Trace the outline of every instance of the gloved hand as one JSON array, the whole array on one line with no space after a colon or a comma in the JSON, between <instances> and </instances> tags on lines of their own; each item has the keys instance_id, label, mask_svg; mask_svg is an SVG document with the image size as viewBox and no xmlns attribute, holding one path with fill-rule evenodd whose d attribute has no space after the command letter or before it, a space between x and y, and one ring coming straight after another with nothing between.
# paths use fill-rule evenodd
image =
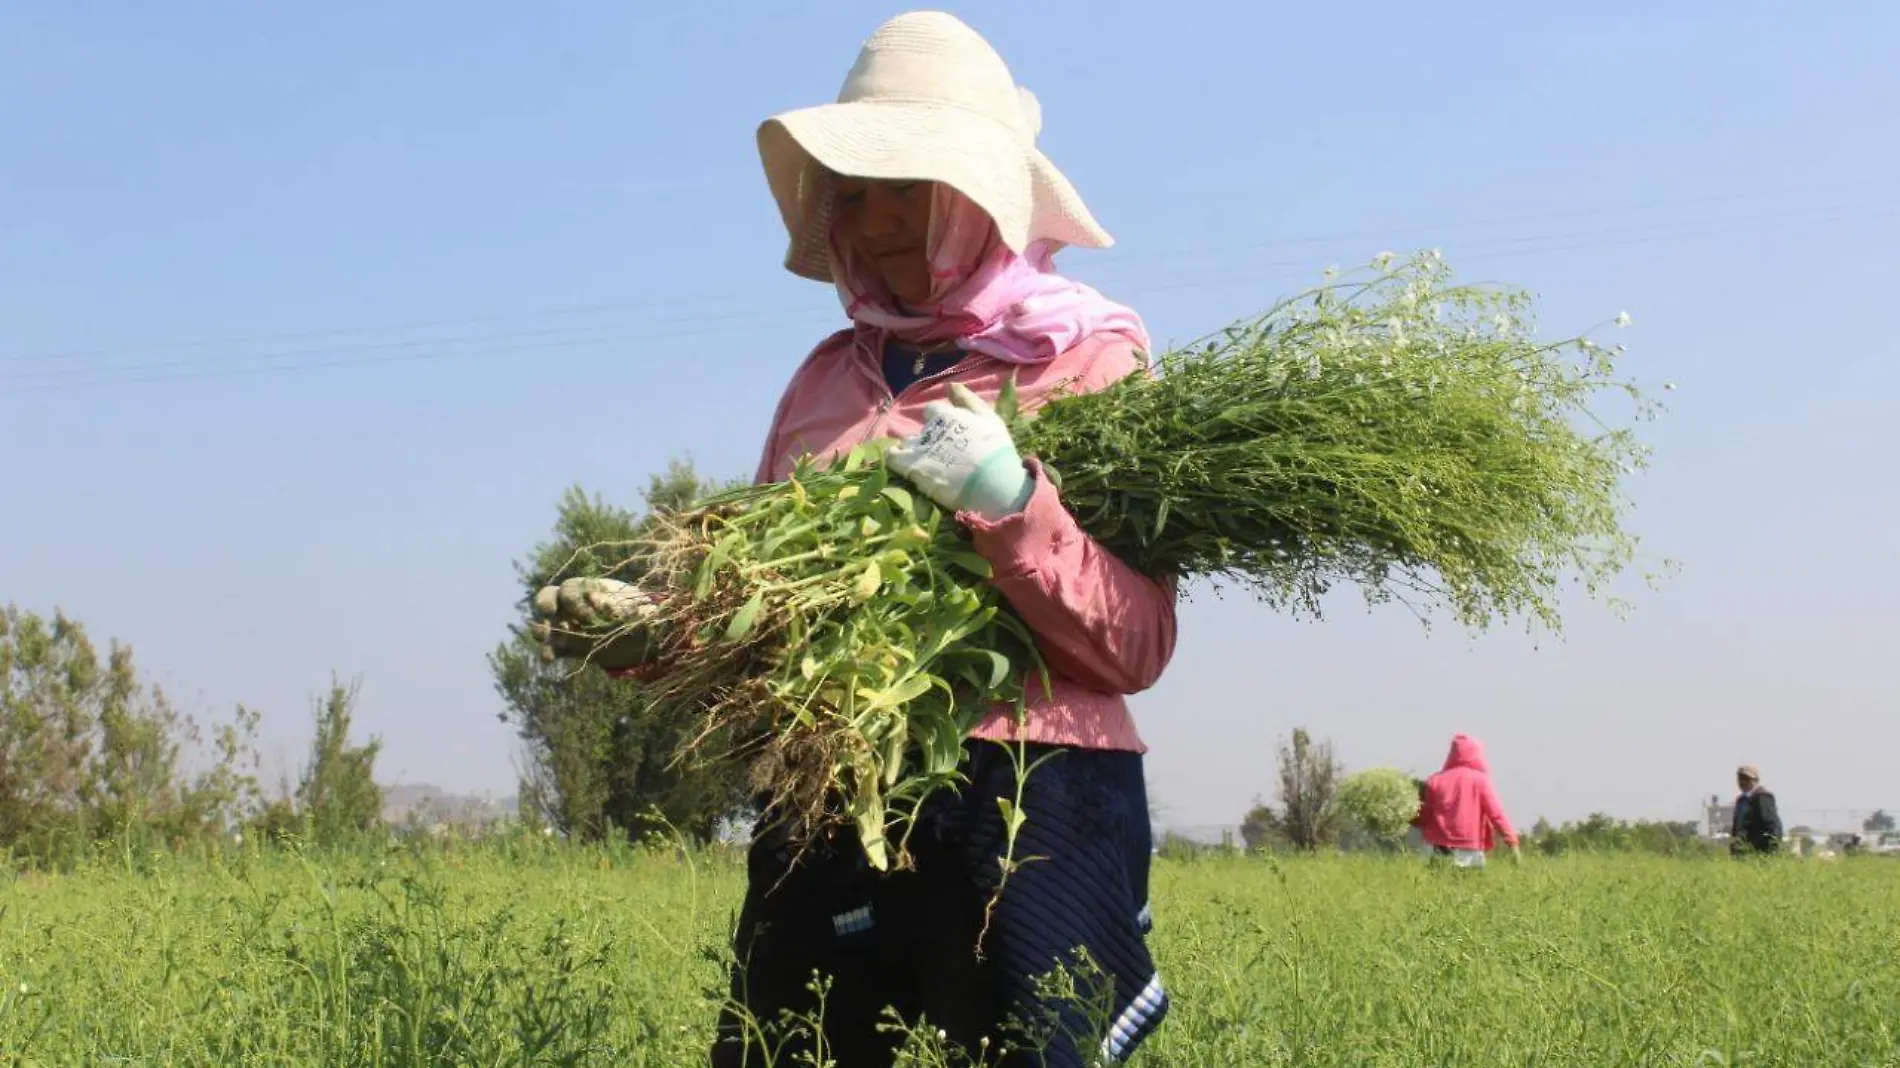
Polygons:
<instances>
[{"instance_id":1,"label":"gloved hand","mask_svg":"<svg viewBox=\"0 0 1900 1068\"><path fill-rule=\"evenodd\" d=\"M992 522L1022 512L1035 489L1007 426L989 404L959 382L949 386L949 401L935 401L925 408L925 423L919 432L888 451L886 463L944 509L973 512Z\"/></svg>"},{"instance_id":2,"label":"gloved hand","mask_svg":"<svg viewBox=\"0 0 1900 1068\"><path fill-rule=\"evenodd\" d=\"M624 670L648 665L659 649L654 626L659 607L656 598L633 584L605 578L573 578L539 589L534 600L535 622L530 626L544 663L560 658L586 660L607 670Z\"/></svg>"}]
</instances>

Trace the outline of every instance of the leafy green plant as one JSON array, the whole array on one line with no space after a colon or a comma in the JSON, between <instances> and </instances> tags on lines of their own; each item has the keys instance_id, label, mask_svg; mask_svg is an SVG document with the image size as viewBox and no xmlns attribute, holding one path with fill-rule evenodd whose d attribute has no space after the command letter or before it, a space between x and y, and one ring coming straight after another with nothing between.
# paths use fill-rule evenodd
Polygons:
<instances>
[{"instance_id":1,"label":"leafy green plant","mask_svg":"<svg viewBox=\"0 0 1900 1068\"><path fill-rule=\"evenodd\" d=\"M666 1068L705 1063L726 982L731 919L746 883L743 859L713 850L686 855L561 842L534 835L434 847L293 851L248 844L240 856L157 852L133 872L116 860L85 864L68 873L0 881L0 1065L349 1065L403 1068L470 1065ZM1173 1004L1166 1022L1130 1063L1354 1068L1637 1065L1890 1066L1900 1058L1892 1007L1900 1004L1900 911L1892 907L1896 860L1879 856L1757 864L1574 852L1473 879L1447 879L1414 857L1383 855L1225 856L1155 864L1153 948ZM964 1068L921 1020L898 1063ZM1094 1024L1086 983L1070 995L1060 969L1045 991ZM999 1028L992 1046L1029 1040ZM779 1068L808 1068L786 1055Z\"/></svg>"}]
</instances>

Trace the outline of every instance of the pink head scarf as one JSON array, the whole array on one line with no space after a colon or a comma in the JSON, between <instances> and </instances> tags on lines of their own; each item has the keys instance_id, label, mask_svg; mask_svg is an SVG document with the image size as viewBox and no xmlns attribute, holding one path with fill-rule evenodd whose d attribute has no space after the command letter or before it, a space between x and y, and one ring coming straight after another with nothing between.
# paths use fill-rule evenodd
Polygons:
<instances>
[{"instance_id":1,"label":"pink head scarf","mask_svg":"<svg viewBox=\"0 0 1900 1068\"><path fill-rule=\"evenodd\" d=\"M922 308L904 310L890 294L876 272L856 263L849 247L833 230L830 243L834 279L846 312L857 324L859 342L877 355L888 338L921 345L954 340L964 349L1018 365L1050 361L1089 335L1102 331L1121 332L1146 353L1151 343L1139 315L1089 287L1056 273L1053 263L1054 243L1039 240L1018 256L1003 243L992 220L979 206L943 182L934 189L926 251L932 277L931 293Z\"/></svg>"}]
</instances>

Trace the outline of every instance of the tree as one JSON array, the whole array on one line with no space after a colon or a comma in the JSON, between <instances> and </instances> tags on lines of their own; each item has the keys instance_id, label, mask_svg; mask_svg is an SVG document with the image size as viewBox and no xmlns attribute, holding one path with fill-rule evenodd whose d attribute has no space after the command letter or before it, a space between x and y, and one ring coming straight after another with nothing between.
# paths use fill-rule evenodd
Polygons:
<instances>
[{"instance_id":1,"label":"tree","mask_svg":"<svg viewBox=\"0 0 1900 1068\"><path fill-rule=\"evenodd\" d=\"M1280 841L1278 826L1271 809L1257 800L1255 804L1243 817L1240 826L1240 834L1245 847L1251 851L1267 850Z\"/></svg>"},{"instance_id":2,"label":"tree","mask_svg":"<svg viewBox=\"0 0 1900 1068\"><path fill-rule=\"evenodd\" d=\"M241 818L257 799L253 737L258 717L240 707L233 723L221 725L213 734L211 760L194 776L185 771L188 758L200 755L203 738L198 723L172 705L161 689L140 681L130 647L113 640L102 659L81 624L58 611L50 620L10 604L0 611L0 844L44 858L65 843L115 837L142 830L173 841L223 830Z\"/></svg>"},{"instance_id":3,"label":"tree","mask_svg":"<svg viewBox=\"0 0 1900 1068\"><path fill-rule=\"evenodd\" d=\"M1278 755L1279 807L1258 805L1243 818L1242 833L1250 848L1261 848L1270 841L1283 841L1299 850L1312 850L1337 840L1341 820L1336 803L1338 785L1343 776L1343 765L1337 760L1331 743L1314 743L1305 728L1296 728L1289 743L1282 746Z\"/></svg>"},{"instance_id":4,"label":"tree","mask_svg":"<svg viewBox=\"0 0 1900 1068\"><path fill-rule=\"evenodd\" d=\"M308 761L296 791L298 811L315 842L334 843L372 828L381 820L382 792L374 777L374 762L382 744L376 738L357 746L349 742L352 714L359 687L353 683L347 688L334 680L328 697L316 703L315 727Z\"/></svg>"},{"instance_id":5,"label":"tree","mask_svg":"<svg viewBox=\"0 0 1900 1068\"><path fill-rule=\"evenodd\" d=\"M1542 818L1524 841L1524 847L1548 856L1574 852L1595 853L1618 853L1637 852L1671 856L1707 855L1718 848L1702 835L1696 821L1621 821L1599 811L1580 821L1569 821L1555 828Z\"/></svg>"},{"instance_id":6,"label":"tree","mask_svg":"<svg viewBox=\"0 0 1900 1068\"><path fill-rule=\"evenodd\" d=\"M553 536L516 567L523 594L511 636L490 655L491 672L507 707L500 718L515 727L523 745L521 810L562 832L581 839L599 839L614 829L635 835L669 826L701 840L713 838L724 820L742 811L748 798L744 770L734 762L676 760L700 724L688 712L661 718L648 706L639 686L569 662L542 663L528 630L533 594L544 585L577 575L602 575L637 583L647 570L633 547L657 516L682 509L720 487L703 481L689 462L674 461L663 475L653 476L643 496L645 514L614 506L571 487L558 504Z\"/></svg>"},{"instance_id":7,"label":"tree","mask_svg":"<svg viewBox=\"0 0 1900 1068\"><path fill-rule=\"evenodd\" d=\"M1863 833L1870 835L1885 835L1896 831L1896 822L1895 817L1884 810L1876 810L1863 824Z\"/></svg>"}]
</instances>

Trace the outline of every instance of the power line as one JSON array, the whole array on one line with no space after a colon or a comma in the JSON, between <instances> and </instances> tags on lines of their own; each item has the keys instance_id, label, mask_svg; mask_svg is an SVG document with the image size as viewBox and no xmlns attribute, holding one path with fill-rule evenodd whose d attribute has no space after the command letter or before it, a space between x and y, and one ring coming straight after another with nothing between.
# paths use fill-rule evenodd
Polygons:
<instances>
[{"instance_id":1,"label":"power line","mask_svg":"<svg viewBox=\"0 0 1900 1068\"><path fill-rule=\"evenodd\" d=\"M1895 179L1857 181L1817 188L1789 188L1675 198L1617 205L1564 209L1443 224L1378 227L1334 234L1271 240L1223 249L1184 249L1146 254L1150 256L1218 253L1222 251L1255 251L1261 249L1332 243L1342 241L1511 225L1567 218L1577 218L1678 207L1742 201L1793 193L1807 197L1819 192L1874 188L1889 193L1900 183Z\"/></svg>"},{"instance_id":2,"label":"power line","mask_svg":"<svg viewBox=\"0 0 1900 1068\"><path fill-rule=\"evenodd\" d=\"M1782 228L1775 225L1817 225L1839 222L1900 216L1900 205L1877 208L1868 212L1837 211L1813 217L1779 217L1743 227L1694 227L1660 231L1632 230L1601 232L1580 231L1567 234L1505 239L1468 247L1457 258L1460 263L1486 262L1526 255L1589 250L1599 248L1623 247ZM1209 279L1188 279L1144 288L1143 292L1151 293L1237 284L1285 274L1290 270L1312 270L1311 261L1285 261L1224 271Z\"/></svg>"},{"instance_id":3,"label":"power line","mask_svg":"<svg viewBox=\"0 0 1900 1068\"><path fill-rule=\"evenodd\" d=\"M530 338L547 339L547 345L563 346L574 342L560 335L584 334L582 340L589 338L629 341L664 340L766 326L785 321L779 316L763 320L756 314L749 316L728 316L660 321L661 326L679 324L689 327L685 331L646 330L603 333L601 327L576 326L493 334L480 334L253 353L240 353L102 367L68 367L34 368L0 375L0 383L60 380L61 376L93 374L132 373L171 369L197 369L312 357L384 351L419 350L523 341ZM535 347L533 342L509 345L509 351Z\"/></svg>"},{"instance_id":4,"label":"power line","mask_svg":"<svg viewBox=\"0 0 1900 1068\"><path fill-rule=\"evenodd\" d=\"M810 324L814 330L841 325L839 319L787 318L755 315L688 317L664 322L682 329L666 331L597 332L576 337L557 337L585 329L576 327L264 353L241 354L103 368L39 368L0 375L0 384L25 383L8 391L23 393L112 384L134 384L338 367L395 364L523 352L615 345L634 346L729 332ZM1829 210L1819 215L1807 211L1750 220L1741 225L1693 226L1662 230L1633 227L1502 238L1467 246L1461 262L1481 262L1527 255L1647 244L1758 231L1788 225L1808 225L1900 215L1900 206L1882 206L1871 211ZM1246 266L1213 268L1205 273L1129 287L1130 297L1181 290L1223 288L1314 268L1310 260L1286 260ZM309 360L313 355L355 357L378 351L394 353L380 357Z\"/></svg>"},{"instance_id":5,"label":"power line","mask_svg":"<svg viewBox=\"0 0 1900 1068\"><path fill-rule=\"evenodd\" d=\"M684 304L739 305L756 308L762 298L756 293L715 294L572 306L514 313L421 320L392 324L217 337L22 354L9 357L7 362L22 363L60 362L119 355L159 353L235 345L273 344L496 323L572 317L609 312L626 312L678 308ZM1474 229L1698 205L1723 204L1795 194L1805 197L1821 191L1873 188L1892 190L1900 181L1868 179L1816 188L1788 188L1700 195L1622 204L1563 209L1437 224L1393 226L1276 239L1226 247L1191 247L1124 254L1096 269L1111 270L1158 260L1186 256L1199 257L1375 238Z\"/></svg>"}]
</instances>

